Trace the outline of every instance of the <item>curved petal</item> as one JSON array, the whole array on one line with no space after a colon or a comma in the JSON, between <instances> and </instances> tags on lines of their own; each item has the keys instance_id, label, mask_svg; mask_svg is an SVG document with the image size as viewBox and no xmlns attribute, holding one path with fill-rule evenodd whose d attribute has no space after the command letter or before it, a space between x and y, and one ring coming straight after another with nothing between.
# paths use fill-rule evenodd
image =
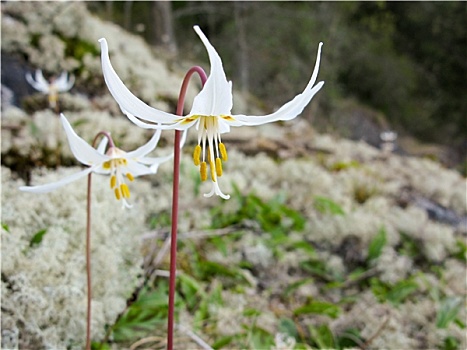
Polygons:
<instances>
[{"instance_id":1,"label":"curved petal","mask_svg":"<svg viewBox=\"0 0 467 350\"><path fill-rule=\"evenodd\" d=\"M158 110L149 106L132 94L117 75L111 64L108 52L108 46L105 38L100 38L99 42L101 46L101 52L102 68L105 81L110 92L119 105L123 113L129 113L142 119L157 123L172 123L178 118L175 115Z\"/></svg>"},{"instance_id":2,"label":"curved petal","mask_svg":"<svg viewBox=\"0 0 467 350\"><path fill-rule=\"evenodd\" d=\"M25 76L26 79L29 84L36 90L44 93L48 93L49 86L48 84L44 85L40 83L35 81L30 73L26 73Z\"/></svg>"},{"instance_id":3,"label":"curved petal","mask_svg":"<svg viewBox=\"0 0 467 350\"><path fill-rule=\"evenodd\" d=\"M271 114L263 116L256 116L234 115L231 117L245 125L257 125L280 120L291 120L301 113L311 100L315 94L319 91L324 84L324 82L320 82L313 87L317 77L319 69L321 54L321 50L323 43L320 43L318 49L317 57L313 73L309 82L303 92L295 97L295 98L284 105L278 110Z\"/></svg>"},{"instance_id":4,"label":"curved petal","mask_svg":"<svg viewBox=\"0 0 467 350\"><path fill-rule=\"evenodd\" d=\"M162 130L158 129L156 131L149 141L144 145L133 151L127 153L126 157L130 158L137 159L135 158L143 157L155 149L157 145L161 135Z\"/></svg>"},{"instance_id":5,"label":"curved petal","mask_svg":"<svg viewBox=\"0 0 467 350\"><path fill-rule=\"evenodd\" d=\"M147 166L139 163L136 161L132 159L127 159L127 164L125 168L126 172L132 173L131 174L135 177L150 174L152 174L151 168Z\"/></svg>"},{"instance_id":6,"label":"curved petal","mask_svg":"<svg viewBox=\"0 0 467 350\"><path fill-rule=\"evenodd\" d=\"M46 193L54 190L60 187L64 186L81 178L87 175L93 171L95 167L89 167L79 172L64 178L58 181L53 183L35 186L22 186L19 188L21 191L35 193Z\"/></svg>"},{"instance_id":7,"label":"curved petal","mask_svg":"<svg viewBox=\"0 0 467 350\"><path fill-rule=\"evenodd\" d=\"M202 90L194 99L190 115L203 115L207 116L226 115L230 115L233 103L232 90L232 83L227 81L220 56L218 54L215 49L198 26L194 26L194 29L202 41L206 48L208 53L211 66L210 74Z\"/></svg>"},{"instance_id":8,"label":"curved petal","mask_svg":"<svg viewBox=\"0 0 467 350\"><path fill-rule=\"evenodd\" d=\"M251 126L258 125L281 120L290 120L294 118L300 114L309 103L312 98L321 88L324 84L324 82L319 82L312 90L305 91L301 94L297 95L295 98L284 105L278 110L271 114L263 116L255 116L235 115L231 116L236 120L242 123L242 125Z\"/></svg>"},{"instance_id":9,"label":"curved petal","mask_svg":"<svg viewBox=\"0 0 467 350\"><path fill-rule=\"evenodd\" d=\"M98 152L98 151L77 135L66 118L62 113L60 117L61 118L62 124L65 130L70 147L71 151L78 161L86 165L92 165L101 164L111 158Z\"/></svg>"},{"instance_id":10,"label":"curved petal","mask_svg":"<svg viewBox=\"0 0 467 350\"><path fill-rule=\"evenodd\" d=\"M35 78L36 82L37 82L43 86L47 86L47 92L48 92L50 84L49 83L44 77L41 70L37 69L35 73Z\"/></svg>"},{"instance_id":11,"label":"curved petal","mask_svg":"<svg viewBox=\"0 0 467 350\"><path fill-rule=\"evenodd\" d=\"M70 90L74 83L74 79L75 79L73 75L71 75L69 79L68 74L67 72L62 72L60 76L54 81L54 84L58 90L58 91L63 92Z\"/></svg>"},{"instance_id":12,"label":"curved petal","mask_svg":"<svg viewBox=\"0 0 467 350\"><path fill-rule=\"evenodd\" d=\"M185 117L176 116L178 119L173 123L168 125L152 124L147 123L143 122L130 113L124 112L130 121L136 125L142 128L147 129L173 130L185 130L192 126L197 120L194 120L187 122Z\"/></svg>"},{"instance_id":13,"label":"curved petal","mask_svg":"<svg viewBox=\"0 0 467 350\"><path fill-rule=\"evenodd\" d=\"M105 150L109 140L108 139L107 137L103 137L99 144L97 148L98 153L103 154L105 154Z\"/></svg>"}]
</instances>

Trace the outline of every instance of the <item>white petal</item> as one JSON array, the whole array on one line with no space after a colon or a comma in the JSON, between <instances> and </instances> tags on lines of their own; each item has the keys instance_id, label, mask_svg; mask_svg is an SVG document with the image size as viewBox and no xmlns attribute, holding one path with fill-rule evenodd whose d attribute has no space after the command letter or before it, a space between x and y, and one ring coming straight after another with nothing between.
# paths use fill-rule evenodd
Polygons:
<instances>
[{"instance_id":1,"label":"white petal","mask_svg":"<svg viewBox=\"0 0 467 350\"><path fill-rule=\"evenodd\" d=\"M210 192L206 194L204 194L204 197L211 197L215 194L221 197L226 200L230 199L230 195L227 195L223 194L219 187L217 182L212 182L212 188Z\"/></svg>"},{"instance_id":2,"label":"white petal","mask_svg":"<svg viewBox=\"0 0 467 350\"><path fill-rule=\"evenodd\" d=\"M186 117L183 117L177 116L178 120L174 123L169 125L153 124L151 124L143 122L130 113L123 111L127 116L129 120L139 127L146 129L150 129L171 130L185 130L192 126L196 121L196 120L189 122L188 123L184 121Z\"/></svg>"},{"instance_id":3,"label":"white petal","mask_svg":"<svg viewBox=\"0 0 467 350\"><path fill-rule=\"evenodd\" d=\"M133 151L127 153L126 157L135 159L140 157L144 157L155 149L157 145L161 135L162 130L158 129L151 138L146 144Z\"/></svg>"},{"instance_id":4,"label":"white petal","mask_svg":"<svg viewBox=\"0 0 467 350\"><path fill-rule=\"evenodd\" d=\"M210 74L201 92L195 97L190 114L191 115L203 115L207 116L226 115L230 115L232 107L232 83L227 81L220 56L218 54L215 49L198 26L194 26L194 29L201 39L208 52L211 66Z\"/></svg>"},{"instance_id":5,"label":"white petal","mask_svg":"<svg viewBox=\"0 0 467 350\"><path fill-rule=\"evenodd\" d=\"M56 182L48 184L36 186L22 186L19 188L21 191L35 193L46 193L68 184L77 180L87 175L93 171L95 167L89 167L79 172L64 178Z\"/></svg>"},{"instance_id":6,"label":"white petal","mask_svg":"<svg viewBox=\"0 0 467 350\"><path fill-rule=\"evenodd\" d=\"M127 112L144 120L156 123L173 123L178 117L172 114L161 111L151 107L146 104L131 93L118 76L112 66L109 57L108 50L108 46L105 38L100 38L99 42L101 46L101 52L102 68L105 81L110 92L119 105L125 115Z\"/></svg>"},{"instance_id":7,"label":"white petal","mask_svg":"<svg viewBox=\"0 0 467 350\"><path fill-rule=\"evenodd\" d=\"M62 113L60 117L61 118L62 124L65 130L71 151L78 161L86 165L92 165L101 164L106 161L110 159L110 157L100 153L94 148L76 134L67 120L65 116Z\"/></svg>"},{"instance_id":8,"label":"white petal","mask_svg":"<svg viewBox=\"0 0 467 350\"><path fill-rule=\"evenodd\" d=\"M40 83L35 81L32 77L30 73L26 73L25 78L26 76L26 79L31 86L38 91L45 93L48 93L49 85L47 84L44 85Z\"/></svg>"},{"instance_id":9,"label":"white petal","mask_svg":"<svg viewBox=\"0 0 467 350\"><path fill-rule=\"evenodd\" d=\"M280 120L291 120L301 113L311 100L316 93L320 90L324 83L325 82L320 82L315 86L313 87L318 74L321 54L322 43L320 43L318 50L317 57L313 73L309 82L303 92L295 97L295 98L284 105L278 110L271 114L263 116L256 116L234 115L231 117L245 125L257 125Z\"/></svg>"},{"instance_id":10,"label":"white petal","mask_svg":"<svg viewBox=\"0 0 467 350\"><path fill-rule=\"evenodd\" d=\"M49 82L45 79L43 75L41 70L37 69L35 73L35 78L36 82L43 86L47 86L47 90L48 92L48 87L50 86Z\"/></svg>"},{"instance_id":11,"label":"white petal","mask_svg":"<svg viewBox=\"0 0 467 350\"><path fill-rule=\"evenodd\" d=\"M70 90L74 83L74 79L75 79L73 75L70 76L70 80L68 77L68 73L66 72L62 72L62 74L54 81L54 85L55 85L58 91L63 92Z\"/></svg>"},{"instance_id":12,"label":"white petal","mask_svg":"<svg viewBox=\"0 0 467 350\"><path fill-rule=\"evenodd\" d=\"M98 153L103 154L105 154L105 150L109 140L108 139L107 137L103 137L99 144L97 148Z\"/></svg>"},{"instance_id":13,"label":"white petal","mask_svg":"<svg viewBox=\"0 0 467 350\"><path fill-rule=\"evenodd\" d=\"M136 161L132 159L127 159L127 165L123 170L124 172L128 172L132 174L135 177L144 175L151 174L153 173L151 169L147 166L139 163Z\"/></svg>"}]
</instances>

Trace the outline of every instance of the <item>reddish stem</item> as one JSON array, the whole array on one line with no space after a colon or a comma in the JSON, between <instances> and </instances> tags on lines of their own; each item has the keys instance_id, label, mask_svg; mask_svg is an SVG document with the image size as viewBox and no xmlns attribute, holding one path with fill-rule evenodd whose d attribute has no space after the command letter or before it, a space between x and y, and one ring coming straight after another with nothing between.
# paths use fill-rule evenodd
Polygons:
<instances>
[{"instance_id":1,"label":"reddish stem","mask_svg":"<svg viewBox=\"0 0 467 350\"><path fill-rule=\"evenodd\" d=\"M91 271L91 205L91 198L92 172L88 175L87 198L87 211L86 234L86 263L87 285L87 312L86 335L86 350L91 350L91 306L92 294ZM113 141L109 133L102 131L95 136L92 145L94 147L99 136L103 136L108 138L110 147L114 147Z\"/></svg>"},{"instance_id":2,"label":"reddish stem","mask_svg":"<svg viewBox=\"0 0 467 350\"><path fill-rule=\"evenodd\" d=\"M174 150L174 165L173 188L172 217L171 240L170 263L169 292L168 317L167 350L173 350L174 317L175 294L176 276L177 234L178 212L179 184L180 156L180 143L181 133L180 129L175 131ZM183 81L179 96L176 112L177 115L182 116L184 103L188 85L191 77L194 73L198 73L203 87L207 79L206 74L202 68L198 66L194 66L188 71Z\"/></svg>"}]
</instances>

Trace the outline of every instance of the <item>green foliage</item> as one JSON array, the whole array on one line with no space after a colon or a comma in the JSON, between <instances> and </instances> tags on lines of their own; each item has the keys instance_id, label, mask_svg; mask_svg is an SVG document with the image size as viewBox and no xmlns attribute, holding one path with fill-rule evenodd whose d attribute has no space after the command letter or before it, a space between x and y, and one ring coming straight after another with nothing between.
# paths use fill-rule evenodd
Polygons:
<instances>
[{"instance_id":1,"label":"green foliage","mask_svg":"<svg viewBox=\"0 0 467 350\"><path fill-rule=\"evenodd\" d=\"M449 336L445 338L441 347L442 350L460 350L460 344L459 340L452 336Z\"/></svg>"},{"instance_id":2,"label":"green foliage","mask_svg":"<svg viewBox=\"0 0 467 350\"><path fill-rule=\"evenodd\" d=\"M274 240L279 241L286 237L290 231L300 231L304 229L306 221L302 214L290 208L284 203L285 199L283 196L276 196L273 200L266 202L254 194L242 195L235 185L233 197L238 201L238 210L230 212L225 212L223 204L212 209L212 228L221 228L239 224L246 220L254 220L258 222L262 230L271 234Z\"/></svg>"},{"instance_id":3,"label":"green foliage","mask_svg":"<svg viewBox=\"0 0 467 350\"><path fill-rule=\"evenodd\" d=\"M281 318L279 321L278 327L278 331L281 333L286 334L291 337L296 338L294 339L298 338L298 331L294 321L292 319L288 318Z\"/></svg>"},{"instance_id":4,"label":"green foliage","mask_svg":"<svg viewBox=\"0 0 467 350\"><path fill-rule=\"evenodd\" d=\"M32 247L41 243L44 236L47 232L47 229L43 229L39 231L31 238L30 243L30 247Z\"/></svg>"},{"instance_id":5,"label":"green foliage","mask_svg":"<svg viewBox=\"0 0 467 350\"><path fill-rule=\"evenodd\" d=\"M4 230L9 233L10 233L9 225L6 225L8 224L2 222L1 225Z\"/></svg>"},{"instance_id":6,"label":"green foliage","mask_svg":"<svg viewBox=\"0 0 467 350\"><path fill-rule=\"evenodd\" d=\"M447 328L450 323L455 320L459 311L462 306L462 299L458 297L446 297L441 303L437 315L436 320L436 324L437 328L443 329Z\"/></svg>"},{"instance_id":7,"label":"green foliage","mask_svg":"<svg viewBox=\"0 0 467 350\"><path fill-rule=\"evenodd\" d=\"M334 304L326 302L320 301L316 301L312 300L312 301L305 305L295 309L293 313L297 316L305 314L315 314L324 315L328 316L332 318L337 318L341 312L341 308Z\"/></svg>"},{"instance_id":8,"label":"green foliage","mask_svg":"<svg viewBox=\"0 0 467 350\"><path fill-rule=\"evenodd\" d=\"M373 238L370 242L368 249L368 259L370 262L376 260L381 254L383 249L387 242L386 233L384 227L381 227L377 234Z\"/></svg>"},{"instance_id":9,"label":"green foliage","mask_svg":"<svg viewBox=\"0 0 467 350\"><path fill-rule=\"evenodd\" d=\"M335 349L335 339L333 334L327 325L324 324L316 327L313 326L309 326L309 330L311 335L312 340L319 349Z\"/></svg>"},{"instance_id":10,"label":"green foliage","mask_svg":"<svg viewBox=\"0 0 467 350\"><path fill-rule=\"evenodd\" d=\"M373 293L380 302L384 302L388 301L397 306L401 304L409 297L417 291L419 287L417 283L410 279L401 281L393 285L388 284L383 282L376 278L371 278L370 283L371 289Z\"/></svg>"},{"instance_id":11,"label":"green foliage","mask_svg":"<svg viewBox=\"0 0 467 350\"><path fill-rule=\"evenodd\" d=\"M117 342L130 341L140 337L146 336L148 332L166 323L168 308L167 304L168 286L166 281L159 283L156 289L152 291L148 289L144 290L140 295L137 301L134 302L121 318L116 322L112 328L113 339ZM180 307L179 298L176 298L176 308Z\"/></svg>"},{"instance_id":12,"label":"green foliage","mask_svg":"<svg viewBox=\"0 0 467 350\"><path fill-rule=\"evenodd\" d=\"M457 240L456 243L457 251L454 252L453 257L465 263L466 261L467 263L467 245L464 241L460 240Z\"/></svg>"},{"instance_id":13,"label":"green foliage","mask_svg":"<svg viewBox=\"0 0 467 350\"><path fill-rule=\"evenodd\" d=\"M342 161L336 162L329 167L329 170L332 171L338 172L344 170L346 170L350 168L356 168L360 167L360 163L358 161L354 160L347 162Z\"/></svg>"},{"instance_id":14,"label":"green foliage","mask_svg":"<svg viewBox=\"0 0 467 350\"><path fill-rule=\"evenodd\" d=\"M316 210L323 214L340 215L345 215L345 213L341 206L336 203L330 199L325 197L317 196L314 199L314 206Z\"/></svg>"}]
</instances>

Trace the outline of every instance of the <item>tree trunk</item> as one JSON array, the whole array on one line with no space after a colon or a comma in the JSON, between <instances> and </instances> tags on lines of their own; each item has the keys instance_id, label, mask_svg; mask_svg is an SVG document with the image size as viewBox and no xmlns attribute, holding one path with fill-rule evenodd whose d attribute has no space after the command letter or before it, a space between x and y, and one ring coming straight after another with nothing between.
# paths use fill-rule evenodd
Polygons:
<instances>
[{"instance_id":1,"label":"tree trunk","mask_svg":"<svg viewBox=\"0 0 467 350\"><path fill-rule=\"evenodd\" d=\"M177 54L177 46L175 38L174 29L172 7L172 1L153 1L152 4L153 30L152 43L157 46L160 46L166 49L173 54Z\"/></svg>"}]
</instances>

